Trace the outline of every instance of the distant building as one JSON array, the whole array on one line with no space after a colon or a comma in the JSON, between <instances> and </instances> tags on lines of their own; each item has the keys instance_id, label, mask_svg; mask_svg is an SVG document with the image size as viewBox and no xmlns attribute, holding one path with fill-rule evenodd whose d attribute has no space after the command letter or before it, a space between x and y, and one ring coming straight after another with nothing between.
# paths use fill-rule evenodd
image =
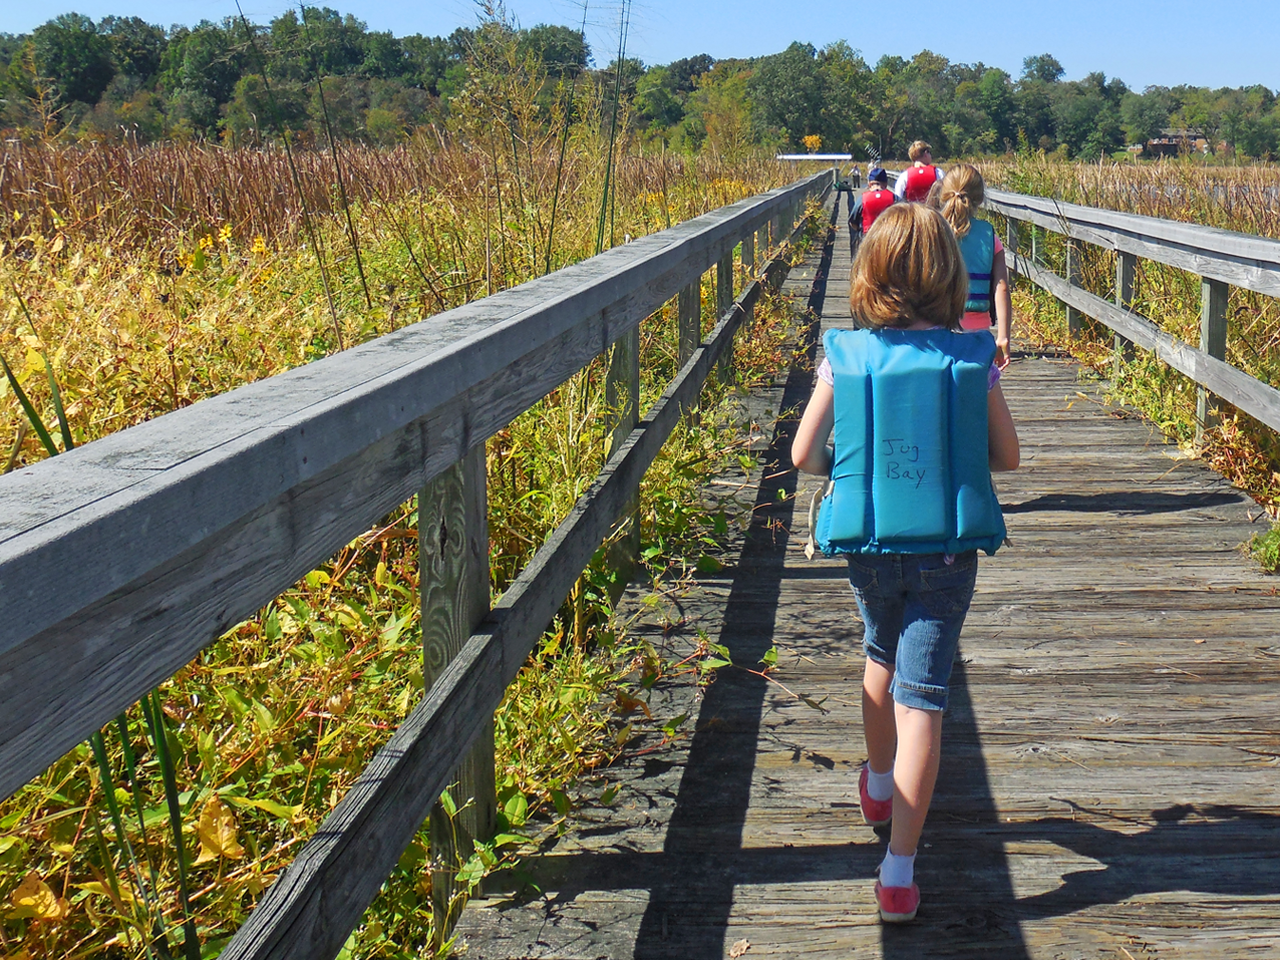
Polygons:
<instances>
[{"instance_id":1,"label":"distant building","mask_svg":"<svg viewBox=\"0 0 1280 960\"><path fill-rule=\"evenodd\" d=\"M1209 141L1198 131L1190 129L1163 128L1158 136L1146 141L1145 148L1149 155L1154 157L1167 156L1175 156L1185 152L1208 153L1210 148Z\"/></svg>"}]
</instances>

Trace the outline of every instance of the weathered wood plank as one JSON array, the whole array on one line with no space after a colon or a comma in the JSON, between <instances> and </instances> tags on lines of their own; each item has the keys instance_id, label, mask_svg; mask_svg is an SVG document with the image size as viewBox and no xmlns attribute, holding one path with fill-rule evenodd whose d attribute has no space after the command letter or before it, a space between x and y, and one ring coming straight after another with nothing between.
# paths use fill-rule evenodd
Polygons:
<instances>
[{"instance_id":1,"label":"weathered wood plank","mask_svg":"<svg viewBox=\"0 0 1280 960\"><path fill-rule=\"evenodd\" d=\"M419 494L418 513L424 691L429 691L489 611L490 591L486 452L480 445L428 483ZM451 909L460 890L454 878L460 864L472 855L475 840L489 840L496 827L494 725L491 719L452 777L449 790L459 812L453 817L437 802L430 819L433 921L437 948L444 942L455 920Z\"/></svg>"},{"instance_id":2,"label":"weathered wood plank","mask_svg":"<svg viewBox=\"0 0 1280 960\"><path fill-rule=\"evenodd\" d=\"M1200 324L1200 350L1209 356L1221 360L1226 360L1228 286L1220 281L1202 277L1201 286L1202 301ZM1202 440L1204 431L1216 425L1220 420L1219 415L1214 411L1211 396L1203 385L1197 385L1197 442Z\"/></svg>"},{"instance_id":3,"label":"weathered wood plank","mask_svg":"<svg viewBox=\"0 0 1280 960\"><path fill-rule=\"evenodd\" d=\"M1135 295L1136 267L1137 258L1132 254L1119 250L1116 255L1116 306L1127 312L1132 312ZM1120 333L1116 333L1114 340L1116 355L1115 371L1118 376L1124 362L1131 360L1133 355L1133 343ZM1010 225L1017 222L1009 219Z\"/></svg>"}]
</instances>

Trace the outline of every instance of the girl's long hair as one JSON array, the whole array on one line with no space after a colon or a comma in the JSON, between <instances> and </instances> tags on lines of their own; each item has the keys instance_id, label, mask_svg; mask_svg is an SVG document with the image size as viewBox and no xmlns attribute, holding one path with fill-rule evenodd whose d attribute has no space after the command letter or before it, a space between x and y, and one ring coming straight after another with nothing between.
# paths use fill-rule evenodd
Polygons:
<instances>
[{"instance_id":1,"label":"girl's long hair","mask_svg":"<svg viewBox=\"0 0 1280 960\"><path fill-rule=\"evenodd\" d=\"M984 200L985 190L983 178L977 169L969 164L958 164L949 170L941 182L939 196L940 212L952 227L957 238L963 238L969 231L971 218L974 211Z\"/></svg>"}]
</instances>

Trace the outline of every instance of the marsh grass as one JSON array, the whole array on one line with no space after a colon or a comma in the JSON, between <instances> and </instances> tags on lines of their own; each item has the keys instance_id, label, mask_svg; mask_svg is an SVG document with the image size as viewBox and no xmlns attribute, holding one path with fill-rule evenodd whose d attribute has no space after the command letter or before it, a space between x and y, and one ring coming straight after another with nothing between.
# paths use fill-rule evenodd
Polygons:
<instances>
[{"instance_id":1,"label":"marsh grass","mask_svg":"<svg viewBox=\"0 0 1280 960\"><path fill-rule=\"evenodd\" d=\"M1142 349L1116 373L1112 331L1094 323L1083 338L1068 339L1064 310L1050 295L1027 284L1019 284L1015 296L1018 338L1028 344L1067 349L1109 381L1108 396L1145 414L1174 442L1199 455L1261 503L1273 519L1280 519L1280 439L1273 430L1219 400L1220 425L1206 431L1196 447L1196 385ZM984 178L1001 188L1088 205L1199 224L1280 239L1280 166L1208 166L1187 160L1149 164L1062 164L1032 155L983 165ZM1264 383L1280 388L1280 300L1232 287L1228 303L1227 361ZM1135 310L1187 344L1199 345L1200 278L1183 270L1139 259L1135 281ZM1080 259L1082 285L1098 296L1115 301L1115 253L1085 245ZM1038 247L1042 263L1062 275L1065 268L1065 244L1062 236L1039 230Z\"/></svg>"}]
</instances>

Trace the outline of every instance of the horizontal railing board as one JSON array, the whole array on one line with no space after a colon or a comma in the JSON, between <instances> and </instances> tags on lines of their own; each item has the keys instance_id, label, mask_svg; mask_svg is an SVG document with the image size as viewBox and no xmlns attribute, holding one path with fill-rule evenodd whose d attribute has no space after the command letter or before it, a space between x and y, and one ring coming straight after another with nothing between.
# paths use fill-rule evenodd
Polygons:
<instances>
[{"instance_id":1,"label":"horizontal railing board","mask_svg":"<svg viewBox=\"0 0 1280 960\"><path fill-rule=\"evenodd\" d=\"M997 212L1108 249L1126 252L1270 296L1280 296L1280 241L1198 225L1080 205L988 188L984 205Z\"/></svg>"},{"instance_id":2,"label":"horizontal railing board","mask_svg":"<svg viewBox=\"0 0 1280 960\"><path fill-rule=\"evenodd\" d=\"M1280 431L1280 391L1256 379L1233 366L1177 339L1146 318L1118 306L1070 283L1058 275L1006 250L1006 261L1010 270L1021 274L1062 300L1103 323L1141 347L1155 353L1162 361L1210 390L1215 394L1273 429Z\"/></svg>"},{"instance_id":3,"label":"horizontal railing board","mask_svg":"<svg viewBox=\"0 0 1280 960\"><path fill-rule=\"evenodd\" d=\"M4 651L167 563L273 500L422 417L597 315L600 350L676 293L682 284L710 267L748 231L762 225L830 176L828 172L713 212L508 291L447 312L364 345L139 425L0 479L0 651Z\"/></svg>"},{"instance_id":4,"label":"horizontal railing board","mask_svg":"<svg viewBox=\"0 0 1280 960\"><path fill-rule=\"evenodd\" d=\"M0 796L7 796L187 662L222 632L256 611L457 460L590 361L615 339L701 273L700 260L681 261L610 305L604 313L590 315L412 423L288 489L128 583L77 610L61 599L61 579L46 585L61 620L0 650ZM149 531L137 528L121 545L102 544L89 556L114 560L116 551L150 551ZM712 263L733 241L730 234L703 248ZM51 467L72 459L76 451L46 462ZM89 571L83 563L69 562L77 577ZM3 593L5 615L12 609L12 598ZM14 476L34 475L43 464Z\"/></svg>"},{"instance_id":5,"label":"horizontal railing board","mask_svg":"<svg viewBox=\"0 0 1280 960\"><path fill-rule=\"evenodd\" d=\"M586 565L608 533L682 415L696 404L701 388L763 288L755 280L720 321L659 399L606 464L605 468L428 693L253 912L220 956L225 960L312 960L336 955L378 891L494 708Z\"/></svg>"}]
</instances>

